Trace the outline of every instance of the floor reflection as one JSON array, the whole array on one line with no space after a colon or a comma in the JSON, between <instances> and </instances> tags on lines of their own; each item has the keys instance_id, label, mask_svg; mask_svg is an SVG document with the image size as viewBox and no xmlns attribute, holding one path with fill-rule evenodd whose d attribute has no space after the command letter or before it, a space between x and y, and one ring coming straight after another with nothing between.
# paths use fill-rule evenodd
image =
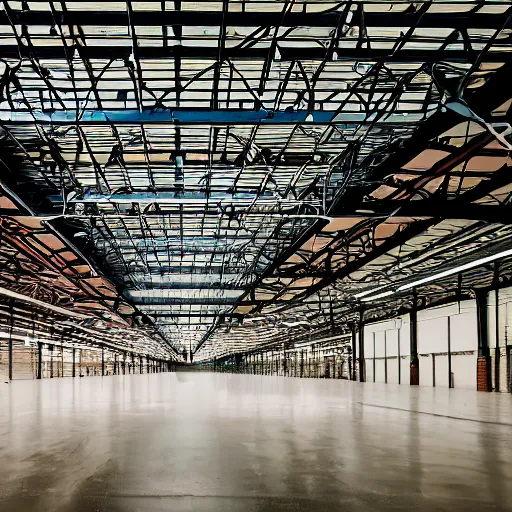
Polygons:
<instances>
[{"instance_id":1,"label":"floor reflection","mask_svg":"<svg viewBox=\"0 0 512 512\"><path fill-rule=\"evenodd\" d=\"M180 373L16 382L0 387L1 410L0 427L0 510L69 512L97 510L113 511L202 510L243 511L308 510L487 510L506 509L512 495L512 453L510 396L495 394L478 395L469 391L362 384L343 381L197 373Z\"/></svg>"}]
</instances>

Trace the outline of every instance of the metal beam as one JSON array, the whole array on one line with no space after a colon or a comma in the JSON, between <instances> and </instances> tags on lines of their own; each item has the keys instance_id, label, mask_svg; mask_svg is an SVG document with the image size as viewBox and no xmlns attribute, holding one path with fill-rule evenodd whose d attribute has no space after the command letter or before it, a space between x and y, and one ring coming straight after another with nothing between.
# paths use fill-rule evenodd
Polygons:
<instances>
[{"instance_id":1,"label":"metal beam","mask_svg":"<svg viewBox=\"0 0 512 512\"><path fill-rule=\"evenodd\" d=\"M396 208L397 202L393 201L375 204L375 208L369 207L373 211L376 216L381 215L387 217L391 215L403 217L425 217L427 218L436 217L448 219L475 220L485 221L489 223L512 224L512 206L506 205L489 205L473 203L466 203L459 200L438 201L434 200L426 200L422 201L412 201L405 204L398 209ZM372 217L371 213L362 211L358 214L362 217ZM465 198L463 193L461 199Z\"/></svg>"},{"instance_id":2,"label":"metal beam","mask_svg":"<svg viewBox=\"0 0 512 512\"><path fill-rule=\"evenodd\" d=\"M336 52L339 60L402 62L413 62L417 63L447 61L464 63L471 62L471 57L466 50L434 49L403 50L358 48L354 47L350 48L338 48ZM176 47L170 46L140 46L137 55L139 59L159 59L172 58L178 55L183 59L216 60L218 53L217 47L183 46ZM62 46L48 46L0 45L0 58L15 58L32 56L37 59L64 59ZM321 45L306 47L303 40L301 44L295 47L288 46L279 48L281 61L308 60L321 61L325 59L326 49ZM86 59L129 59L132 53L132 46L103 46L90 45L81 47L80 52L82 57ZM238 47L227 47L224 52L224 58L229 59L265 60L269 50L264 47L251 47L247 46L242 48ZM512 52L496 49L487 53L485 60L489 62L512 62ZM68 47L73 50L74 46Z\"/></svg>"},{"instance_id":3,"label":"metal beam","mask_svg":"<svg viewBox=\"0 0 512 512\"><path fill-rule=\"evenodd\" d=\"M129 14L125 11L101 10L70 10L66 12L66 23L70 25L107 27L108 26L128 26L130 23L137 26L220 26L224 16L226 25L245 27L272 27L280 25L284 27L337 27L342 11L318 12L289 12L284 18L280 12L223 12L217 11L185 11L181 10L159 11L134 11ZM416 13L372 12L364 12L364 27L408 27L412 26L438 28L474 28L499 29L503 24L503 14L470 13L466 12L454 13L426 13L420 16ZM17 24L30 25L44 25L53 26L55 22L52 12L39 10L13 10L9 13L0 11L0 24L9 25L11 21ZM355 13L353 23L359 22L360 13Z\"/></svg>"},{"instance_id":4,"label":"metal beam","mask_svg":"<svg viewBox=\"0 0 512 512\"><path fill-rule=\"evenodd\" d=\"M355 128L362 123L375 123L411 125L424 119L423 113L408 113L404 115L400 113L392 113L376 121L376 115L368 115L363 112L349 112L337 114L335 110L326 111L316 110L309 112L305 110L283 111L240 109L161 109L147 108L141 111L133 109L121 109L111 110L89 109L80 114L78 121L76 111L65 111L59 110L48 113L41 112L25 113L20 109L9 114L9 118L5 119L5 113L3 121L10 122L34 122L34 118L39 123L70 125L78 123L82 125L91 124L125 124L177 123L181 125L194 124L253 124L260 123L273 125L278 124L328 124L332 122L339 124L348 124Z\"/></svg>"},{"instance_id":5,"label":"metal beam","mask_svg":"<svg viewBox=\"0 0 512 512\"><path fill-rule=\"evenodd\" d=\"M231 305L235 303L238 297L228 298L215 297L197 298L176 298L172 297L166 298L152 297L148 297L142 300L136 300L132 302L137 306L172 305Z\"/></svg>"}]
</instances>

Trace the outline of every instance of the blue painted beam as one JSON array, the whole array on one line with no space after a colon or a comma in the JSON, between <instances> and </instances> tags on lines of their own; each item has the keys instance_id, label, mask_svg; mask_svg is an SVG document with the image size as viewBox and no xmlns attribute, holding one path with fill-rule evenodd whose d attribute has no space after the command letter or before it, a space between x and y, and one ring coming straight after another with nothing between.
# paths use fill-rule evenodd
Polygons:
<instances>
[{"instance_id":1,"label":"blue painted beam","mask_svg":"<svg viewBox=\"0 0 512 512\"><path fill-rule=\"evenodd\" d=\"M374 115L368 117L363 113L345 113L337 114L333 111L317 111L309 112L305 110L293 111L245 110L191 110L179 109L175 110L161 109L148 109L141 112L135 109L127 109L125 110L85 110L79 118L80 124L96 124L115 123L134 124L165 123L196 124L294 124L298 123L315 124L327 124L331 122L356 125L365 122L373 121ZM77 120L75 111L57 111L52 113L34 112L37 121L42 123L63 124L75 124ZM383 122L400 123L410 123L418 121L417 117L422 118L422 114L404 116L400 114L391 114L381 121ZM12 120L17 121L23 114L13 113Z\"/></svg>"}]
</instances>

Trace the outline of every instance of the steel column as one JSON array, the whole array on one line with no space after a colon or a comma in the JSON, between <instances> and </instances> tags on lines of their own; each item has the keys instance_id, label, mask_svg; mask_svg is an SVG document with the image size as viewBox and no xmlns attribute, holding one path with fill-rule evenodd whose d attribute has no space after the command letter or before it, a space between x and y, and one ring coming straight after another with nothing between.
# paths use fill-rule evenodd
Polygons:
<instances>
[{"instance_id":1,"label":"steel column","mask_svg":"<svg viewBox=\"0 0 512 512\"><path fill-rule=\"evenodd\" d=\"M38 341L37 345L38 349L37 354L37 379L42 379L42 353L43 343Z\"/></svg>"},{"instance_id":2,"label":"steel column","mask_svg":"<svg viewBox=\"0 0 512 512\"><path fill-rule=\"evenodd\" d=\"M409 314L410 318L410 385L419 385L419 371L420 373L419 363L417 343L417 296L415 288L413 291L413 307Z\"/></svg>"},{"instance_id":3,"label":"steel column","mask_svg":"<svg viewBox=\"0 0 512 512\"><path fill-rule=\"evenodd\" d=\"M492 391L491 374L491 360L488 340L487 319L487 290L476 290L477 321L478 339L477 381L477 391Z\"/></svg>"},{"instance_id":4,"label":"steel column","mask_svg":"<svg viewBox=\"0 0 512 512\"><path fill-rule=\"evenodd\" d=\"M14 319L13 316L13 301L11 300L9 304L10 322L9 334L8 345L8 379L13 381L13 351L12 336Z\"/></svg>"},{"instance_id":5,"label":"steel column","mask_svg":"<svg viewBox=\"0 0 512 512\"><path fill-rule=\"evenodd\" d=\"M352 359L351 372L349 378L354 381L357 381L357 364L356 360L357 350L357 326L354 322L351 326L351 342L352 348L351 361Z\"/></svg>"},{"instance_id":6,"label":"steel column","mask_svg":"<svg viewBox=\"0 0 512 512\"><path fill-rule=\"evenodd\" d=\"M365 368L364 351L365 353L364 340L364 313L361 309L360 313L358 326L359 340L359 355L358 359L359 367L359 382L366 382Z\"/></svg>"},{"instance_id":7,"label":"steel column","mask_svg":"<svg viewBox=\"0 0 512 512\"><path fill-rule=\"evenodd\" d=\"M452 375L452 366L451 343L451 318L449 315L447 318L447 333L448 339L447 337L448 347L447 346L448 354L448 380L449 388L453 388Z\"/></svg>"}]
</instances>

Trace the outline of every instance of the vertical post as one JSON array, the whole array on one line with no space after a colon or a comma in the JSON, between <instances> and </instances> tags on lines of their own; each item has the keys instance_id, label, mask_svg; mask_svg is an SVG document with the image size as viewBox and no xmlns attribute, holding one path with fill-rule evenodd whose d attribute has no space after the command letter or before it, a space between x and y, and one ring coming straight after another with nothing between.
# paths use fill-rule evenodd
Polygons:
<instances>
[{"instance_id":1,"label":"vertical post","mask_svg":"<svg viewBox=\"0 0 512 512\"><path fill-rule=\"evenodd\" d=\"M352 364L351 369L352 371L349 377L352 381L357 381L357 365L356 360L357 348L356 343L357 345L357 326L354 322L351 326L351 337L352 353L351 358L352 356Z\"/></svg>"},{"instance_id":2,"label":"vertical post","mask_svg":"<svg viewBox=\"0 0 512 512\"><path fill-rule=\"evenodd\" d=\"M142 374L143 374L143 360L142 356L139 355L139 373Z\"/></svg>"},{"instance_id":3,"label":"vertical post","mask_svg":"<svg viewBox=\"0 0 512 512\"><path fill-rule=\"evenodd\" d=\"M376 333L374 332L372 333L373 345L373 381L375 384L376 380Z\"/></svg>"},{"instance_id":4,"label":"vertical post","mask_svg":"<svg viewBox=\"0 0 512 512\"><path fill-rule=\"evenodd\" d=\"M104 348L102 345L101 354L101 375L104 376L105 374L105 367L104 352Z\"/></svg>"},{"instance_id":5,"label":"vertical post","mask_svg":"<svg viewBox=\"0 0 512 512\"><path fill-rule=\"evenodd\" d=\"M492 390L491 375L491 359L488 341L487 322L487 292L484 290L476 290L477 323L478 335L478 349L477 372L477 390L488 392Z\"/></svg>"},{"instance_id":6,"label":"vertical post","mask_svg":"<svg viewBox=\"0 0 512 512\"><path fill-rule=\"evenodd\" d=\"M447 318L447 329L448 329L447 333L447 337L448 347L447 346L448 354L448 380L449 388L453 388L452 375L452 367L451 346L451 318L449 315Z\"/></svg>"},{"instance_id":7,"label":"vertical post","mask_svg":"<svg viewBox=\"0 0 512 512\"><path fill-rule=\"evenodd\" d=\"M11 300L9 304L10 324L9 332L8 347L8 377L9 381L13 380L13 347L12 336L14 323L13 310L13 301Z\"/></svg>"},{"instance_id":8,"label":"vertical post","mask_svg":"<svg viewBox=\"0 0 512 512\"><path fill-rule=\"evenodd\" d=\"M50 378L53 378L53 345L49 345L50 359Z\"/></svg>"},{"instance_id":9,"label":"vertical post","mask_svg":"<svg viewBox=\"0 0 512 512\"><path fill-rule=\"evenodd\" d=\"M388 375L387 356L387 330L385 330L384 333L384 359L385 365L384 369L385 377L385 382L387 385L388 381Z\"/></svg>"},{"instance_id":10,"label":"vertical post","mask_svg":"<svg viewBox=\"0 0 512 512\"><path fill-rule=\"evenodd\" d=\"M364 311L361 309L358 326L359 336L359 356L358 360L359 366L359 382L365 382L366 380L365 370L364 351L365 351L364 346Z\"/></svg>"},{"instance_id":11,"label":"vertical post","mask_svg":"<svg viewBox=\"0 0 512 512\"><path fill-rule=\"evenodd\" d=\"M131 361L132 369L132 373L135 374L135 359L134 352L131 352Z\"/></svg>"},{"instance_id":12,"label":"vertical post","mask_svg":"<svg viewBox=\"0 0 512 512\"><path fill-rule=\"evenodd\" d=\"M42 341L37 343L38 348L37 365L37 379L42 379L42 353L43 345Z\"/></svg>"},{"instance_id":13,"label":"vertical post","mask_svg":"<svg viewBox=\"0 0 512 512\"><path fill-rule=\"evenodd\" d=\"M146 357L147 368L147 372L149 375L150 371L150 359L148 354Z\"/></svg>"},{"instance_id":14,"label":"vertical post","mask_svg":"<svg viewBox=\"0 0 512 512\"><path fill-rule=\"evenodd\" d=\"M76 377L76 369L75 365L76 357L76 350L74 347L72 350L72 377Z\"/></svg>"},{"instance_id":15,"label":"vertical post","mask_svg":"<svg viewBox=\"0 0 512 512\"><path fill-rule=\"evenodd\" d=\"M398 363L398 384L401 384L401 355L400 348L401 328L400 326L397 330L398 346L397 345Z\"/></svg>"},{"instance_id":16,"label":"vertical post","mask_svg":"<svg viewBox=\"0 0 512 512\"><path fill-rule=\"evenodd\" d=\"M499 291L498 287L499 283L499 262L496 262L494 269L495 302L495 362L495 375L494 390L498 392L500 391L500 359L501 355L500 346L500 342L499 315Z\"/></svg>"},{"instance_id":17,"label":"vertical post","mask_svg":"<svg viewBox=\"0 0 512 512\"><path fill-rule=\"evenodd\" d=\"M409 314L410 318L410 385L419 385L419 373L420 371L419 364L417 338L417 296L416 289L413 289L413 307Z\"/></svg>"}]
</instances>

